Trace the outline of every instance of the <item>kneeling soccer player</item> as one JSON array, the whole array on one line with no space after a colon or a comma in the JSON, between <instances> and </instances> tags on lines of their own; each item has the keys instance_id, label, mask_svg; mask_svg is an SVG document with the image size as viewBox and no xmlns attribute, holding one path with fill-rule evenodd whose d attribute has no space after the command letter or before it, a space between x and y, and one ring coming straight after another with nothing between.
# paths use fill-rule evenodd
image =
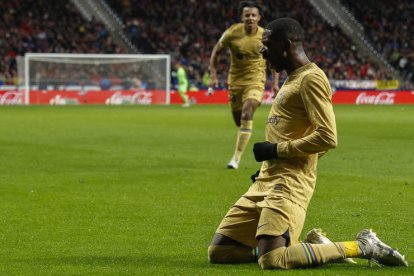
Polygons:
<instances>
[{"instance_id":1,"label":"kneeling soccer player","mask_svg":"<svg viewBox=\"0 0 414 276\"><path fill-rule=\"evenodd\" d=\"M325 263L341 261L348 258L362 258L371 260L383 265L396 266L408 266L405 257L384 243L370 230L363 230L358 233L355 240L342 242L327 242L321 232L314 230L309 233L305 242L300 243L299 238L304 224L307 208L315 188L317 163L320 156L337 145L336 123L331 100L331 90L328 79L322 70L308 59L303 48L304 31L297 21L290 18L280 18L268 24L264 33L262 54L276 72L286 70L288 77L275 98L268 117L265 134L266 141L255 144L253 149L256 161L262 162L261 169L250 188L234 205L228 212L220 224L208 249L210 263L235 263L258 262L262 269L285 269L317 266Z\"/></svg>"}]
</instances>

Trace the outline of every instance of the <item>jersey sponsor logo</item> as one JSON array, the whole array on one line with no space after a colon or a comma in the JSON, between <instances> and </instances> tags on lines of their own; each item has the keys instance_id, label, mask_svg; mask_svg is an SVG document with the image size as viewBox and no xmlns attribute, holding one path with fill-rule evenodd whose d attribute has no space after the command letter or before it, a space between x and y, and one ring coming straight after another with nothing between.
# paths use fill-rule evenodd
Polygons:
<instances>
[{"instance_id":1,"label":"jersey sponsor logo","mask_svg":"<svg viewBox=\"0 0 414 276\"><path fill-rule=\"evenodd\" d=\"M267 121L267 124L271 124L276 125L279 123L280 119L281 118L275 115L274 115L270 117L269 117Z\"/></svg>"}]
</instances>

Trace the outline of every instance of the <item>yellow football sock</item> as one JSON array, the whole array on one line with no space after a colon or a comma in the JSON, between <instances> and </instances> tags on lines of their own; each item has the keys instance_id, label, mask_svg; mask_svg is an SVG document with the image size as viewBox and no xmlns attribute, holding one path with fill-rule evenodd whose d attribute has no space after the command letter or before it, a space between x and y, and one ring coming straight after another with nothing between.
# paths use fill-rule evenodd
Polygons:
<instances>
[{"instance_id":1,"label":"yellow football sock","mask_svg":"<svg viewBox=\"0 0 414 276\"><path fill-rule=\"evenodd\" d=\"M346 257L349 258L357 257L361 257L359 250L358 242L356 241L350 241L346 242L343 242L341 243L343 246L345 253Z\"/></svg>"},{"instance_id":2,"label":"yellow football sock","mask_svg":"<svg viewBox=\"0 0 414 276\"><path fill-rule=\"evenodd\" d=\"M282 247L271 251L263 255L259 258L259 263L262 269L286 269L293 268L314 267L326 263L335 262L350 257L358 257L358 246L356 242L336 242L338 243L322 244L317 244L301 243L292 245L288 247Z\"/></svg>"},{"instance_id":3,"label":"yellow football sock","mask_svg":"<svg viewBox=\"0 0 414 276\"><path fill-rule=\"evenodd\" d=\"M208 256L210 263L232 264L233 263L250 263L257 262L258 257L257 256L257 248L251 248L247 246L241 245L211 245L208 249Z\"/></svg>"},{"instance_id":4,"label":"yellow football sock","mask_svg":"<svg viewBox=\"0 0 414 276\"><path fill-rule=\"evenodd\" d=\"M236 143L235 151L234 155L237 160L240 161L241 157L244 152L247 145L250 139L252 132L253 124L253 120L241 120L241 124L238 133Z\"/></svg>"}]
</instances>

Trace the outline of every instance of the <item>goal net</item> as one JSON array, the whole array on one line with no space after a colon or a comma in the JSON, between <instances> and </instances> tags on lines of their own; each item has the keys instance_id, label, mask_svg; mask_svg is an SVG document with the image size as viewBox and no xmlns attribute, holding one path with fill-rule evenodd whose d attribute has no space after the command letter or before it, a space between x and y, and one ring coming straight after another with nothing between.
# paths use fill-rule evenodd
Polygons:
<instances>
[{"instance_id":1,"label":"goal net","mask_svg":"<svg viewBox=\"0 0 414 276\"><path fill-rule=\"evenodd\" d=\"M170 55L131 55L109 54L66 54L44 53L27 53L24 58L24 104L31 104L148 104L170 104Z\"/></svg>"}]
</instances>

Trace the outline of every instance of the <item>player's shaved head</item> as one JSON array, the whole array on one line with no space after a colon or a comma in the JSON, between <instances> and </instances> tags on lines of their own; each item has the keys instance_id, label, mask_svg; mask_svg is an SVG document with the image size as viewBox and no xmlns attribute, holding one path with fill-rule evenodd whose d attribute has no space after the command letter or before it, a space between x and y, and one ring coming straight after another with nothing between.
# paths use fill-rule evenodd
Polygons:
<instances>
[{"instance_id":1,"label":"player's shaved head","mask_svg":"<svg viewBox=\"0 0 414 276\"><path fill-rule=\"evenodd\" d=\"M304 39L304 31L299 22L291 18L286 17L280 18L275 20L271 22L266 26L266 30L270 31L269 39L275 40L282 39L287 39L293 42L302 42Z\"/></svg>"}]
</instances>

